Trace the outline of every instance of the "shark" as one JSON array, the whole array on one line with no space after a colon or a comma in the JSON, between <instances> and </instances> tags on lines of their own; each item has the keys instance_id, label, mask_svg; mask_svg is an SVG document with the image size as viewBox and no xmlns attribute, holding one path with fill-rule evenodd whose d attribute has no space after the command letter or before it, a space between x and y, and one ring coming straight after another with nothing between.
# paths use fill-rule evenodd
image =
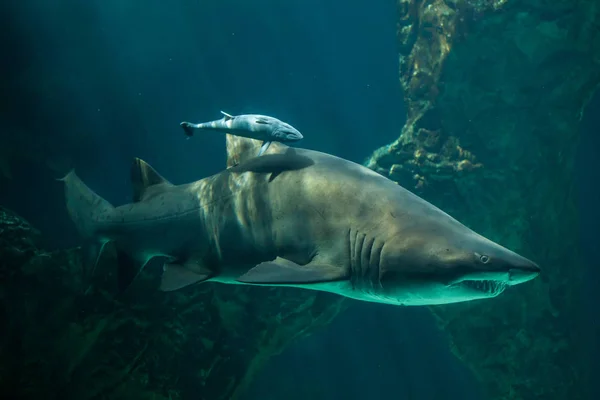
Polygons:
<instances>
[{"instance_id":1,"label":"shark","mask_svg":"<svg viewBox=\"0 0 600 400\"><path fill-rule=\"evenodd\" d=\"M194 130L217 131L244 137L263 141L263 144L258 151L257 156L262 155L269 147L273 141L284 143L296 142L303 139L303 135L294 127L276 118L268 116L256 114L247 114L234 116L222 111L223 119L196 124L188 122L181 122L180 124L188 138L194 135Z\"/></svg>"},{"instance_id":2,"label":"shark","mask_svg":"<svg viewBox=\"0 0 600 400\"><path fill-rule=\"evenodd\" d=\"M159 290L171 291L209 282L229 284L302 288L329 292L357 300L403 306L417 306L455 303L496 297L508 288L534 279L542 271L536 263L477 233L440 209L389 179L359 164L326 153L274 143L261 157L254 156L262 144L257 140L227 135L227 168L216 174L187 184L173 185L142 159L135 159L131 168L133 202L115 207L89 188L72 170L63 179L67 210L83 239L87 263L92 271L107 243L115 245L119 293L125 291L150 259L162 256L164 264Z\"/></svg>"}]
</instances>

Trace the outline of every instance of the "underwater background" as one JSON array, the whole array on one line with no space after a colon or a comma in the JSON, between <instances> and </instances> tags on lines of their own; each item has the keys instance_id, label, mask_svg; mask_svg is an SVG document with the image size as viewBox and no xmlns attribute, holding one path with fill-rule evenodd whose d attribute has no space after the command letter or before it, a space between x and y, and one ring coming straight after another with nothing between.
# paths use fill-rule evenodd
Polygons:
<instances>
[{"instance_id":1,"label":"underwater background","mask_svg":"<svg viewBox=\"0 0 600 400\"><path fill-rule=\"evenodd\" d=\"M593 380L600 368L599 327L600 275L596 251L600 242L600 95L600 5L596 0L549 3L535 0L404 0L375 2L327 0L221 0L164 2L119 0L10 0L0 3L0 24L2 45L0 123L0 248L1 306L0 391L2 398L45 399L474 399L599 399L600 389ZM171 294L157 293L155 282L161 265L153 265L125 301L114 302L110 256L102 264L96 290L82 295L78 236L66 213L62 184L56 180L73 167L86 183L114 205L131 202L130 164L133 157L142 158L173 183L183 184L218 172L225 168L225 137L200 133L187 140L178 122L220 119L220 110L233 114L256 113L274 116L292 124L305 135L298 147L318 150L364 164L405 186L486 236L539 262L543 272L535 282L519 285L496 299L444 306L406 308L362 302L292 289L233 288L211 283Z\"/></svg>"}]
</instances>

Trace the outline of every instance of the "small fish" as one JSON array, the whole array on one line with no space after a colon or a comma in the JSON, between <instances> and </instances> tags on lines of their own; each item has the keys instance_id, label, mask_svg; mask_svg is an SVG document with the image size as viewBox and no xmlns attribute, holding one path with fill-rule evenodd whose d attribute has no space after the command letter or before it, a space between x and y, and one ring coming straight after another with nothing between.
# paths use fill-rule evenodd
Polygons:
<instances>
[{"instance_id":1,"label":"small fish","mask_svg":"<svg viewBox=\"0 0 600 400\"><path fill-rule=\"evenodd\" d=\"M193 129L218 131L234 135L252 139L262 140L263 144L256 156L262 155L268 149L271 142L275 141L283 143L295 142L303 139L303 135L296 129L290 125L278 119L268 116L253 114L249 114L234 116L221 111L224 116L222 119L203 123L195 124L188 122L181 122L180 125L184 130L185 134L189 137L193 136Z\"/></svg>"}]
</instances>

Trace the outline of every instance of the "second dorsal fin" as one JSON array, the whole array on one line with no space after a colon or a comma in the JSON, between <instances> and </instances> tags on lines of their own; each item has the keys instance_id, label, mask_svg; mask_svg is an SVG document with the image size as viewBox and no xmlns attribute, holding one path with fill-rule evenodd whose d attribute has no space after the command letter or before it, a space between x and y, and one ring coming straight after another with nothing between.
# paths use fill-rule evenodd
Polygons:
<instances>
[{"instance_id":1,"label":"second dorsal fin","mask_svg":"<svg viewBox=\"0 0 600 400\"><path fill-rule=\"evenodd\" d=\"M239 164L255 156L261 147L262 142L258 140L227 134L226 135L227 166L229 168Z\"/></svg>"},{"instance_id":2,"label":"second dorsal fin","mask_svg":"<svg viewBox=\"0 0 600 400\"><path fill-rule=\"evenodd\" d=\"M169 187L174 186L159 174L147 163L141 159L135 157L131 167L131 180L133 188L133 202L138 202L153 196L152 195Z\"/></svg>"}]
</instances>

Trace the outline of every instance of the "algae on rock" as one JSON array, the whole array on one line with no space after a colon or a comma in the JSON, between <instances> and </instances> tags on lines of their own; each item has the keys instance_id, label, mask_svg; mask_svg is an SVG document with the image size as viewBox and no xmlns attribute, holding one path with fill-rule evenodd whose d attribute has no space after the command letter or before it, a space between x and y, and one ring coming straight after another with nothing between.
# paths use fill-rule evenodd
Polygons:
<instances>
[{"instance_id":1,"label":"algae on rock","mask_svg":"<svg viewBox=\"0 0 600 400\"><path fill-rule=\"evenodd\" d=\"M366 165L411 189L484 235L538 262L542 268L542 276L528 284L509 289L497 299L430 307L452 340L454 353L470 366L493 399L579 399L584 397L586 372L579 343L579 298L583 269L578 252L578 230L573 168L582 112L600 82L600 5L594 0L545 2L537 0L511 1L451 0L397 0L399 13L400 75L408 110L407 121L398 140L374 153Z\"/></svg>"}]
</instances>

